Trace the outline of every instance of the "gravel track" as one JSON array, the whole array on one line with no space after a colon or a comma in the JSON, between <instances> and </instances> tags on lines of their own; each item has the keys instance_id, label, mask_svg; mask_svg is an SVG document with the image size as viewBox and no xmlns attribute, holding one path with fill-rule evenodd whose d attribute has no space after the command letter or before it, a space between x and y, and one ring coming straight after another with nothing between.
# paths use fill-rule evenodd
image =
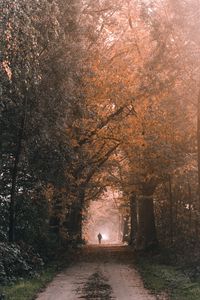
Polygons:
<instances>
[{"instance_id":1,"label":"gravel track","mask_svg":"<svg viewBox=\"0 0 200 300\"><path fill-rule=\"evenodd\" d=\"M92 300L155 300L159 298L157 298L144 288L143 283L137 271L133 267L133 259L134 255L131 248L123 246L104 246L88 246L81 249L74 264L61 273L57 275L44 291L38 295L37 300L77 300L81 299Z\"/></svg>"}]
</instances>

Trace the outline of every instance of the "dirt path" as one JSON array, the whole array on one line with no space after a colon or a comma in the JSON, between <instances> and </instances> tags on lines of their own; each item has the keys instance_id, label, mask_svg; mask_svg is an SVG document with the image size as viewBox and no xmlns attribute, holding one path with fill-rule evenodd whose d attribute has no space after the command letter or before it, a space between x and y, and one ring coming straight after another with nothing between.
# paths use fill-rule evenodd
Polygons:
<instances>
[{"instance_id":1,"label":"dirt path","mask_svg":"<svg viewBox=\"0 0 200 300\"><path fill-rule=\"evenodd\" d=\"M104 246L100 247L94 246L85 247L77 258L77 262L65 271L56 276L54 280L50 284L45 291L39 294L37 300L68 300L89 299L108 300L112 299L121 300L155 300L156 298L149 293L144 287L141 279L136 270L130 267L133 257L132 250L128 247L116 246L108 247Z\"/></svg>"}]
</instances>

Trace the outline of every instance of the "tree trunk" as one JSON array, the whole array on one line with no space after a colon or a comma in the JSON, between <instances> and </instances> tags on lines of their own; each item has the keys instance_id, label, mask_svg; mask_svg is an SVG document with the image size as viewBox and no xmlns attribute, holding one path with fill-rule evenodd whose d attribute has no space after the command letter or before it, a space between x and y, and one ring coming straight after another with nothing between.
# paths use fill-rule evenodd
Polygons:
<instances>
[{"instance_id":1,"label":"tree trunk","mask_svg":"<svg viewBox=\"0 0 200 300\"><path fill-rule=\"evenodd\" d=\"M77 198L77 202L72 205L69 220L69 231L70 237L71 239L75 239L78 242L82 242L82 229L83 215L83 211L85 194L85 190L84 188L80 188Z\"/></svg>"},{"instance_id":2,"label":"tree trunk","mask_svg":"<svg viewBox=\"0 0 200 300\"><path fill-rule=\"evenodd\" d=\"M129 232L129 225L128 227L129 220L129 216L124 216L123 219L123 235L122 242L124 243L128 243L128 242L129 236L128 238Z\"/></svg>"},{"instance_id":3,"label":"tree trunk","mask_svg":"<svg viewBox=\"0 0 200 300\"><path fill-rule=\"evenodd\" d=\"M55 189L53 196L51 203L52 203L51 212L51 214L49 222L50 231L54 234L55 234L58 240L60 240L60 235L61 221L61 217L60 217L63 210L62 201L60 197L60 193L56 190Z\"/></svg>"},{"instance_id":4,"label":"tree trunk","mask_svg":"<svg viewBox=\"0 0 200 300\"><path fill-rule=\"evenodd\" d=\"M188 221L190 235L192 232L192 194L191 187L188 176L187 178L188 184L188 196L189 208L188 206L189 212L189 219Z\"/></svg>"},{"instance_id":5,"label":"tree trunk","mask_svg":"<svg viewBox=\"0 0 200 300\"><path fill-rule=\"evenodd\" d=\"M83 187L80 188L79 196L78 198L79 208L77 216L77 240L78 242L82 242L83 241L82 236L82 231L83 215L84 202L85 196L85 188Z\"/></svg>"},{"instance_id":6,"label":"tree trunk","mask_svg":"<svg viewBox=\"0 0 200 300\"><path fill-rule=\"evenodd\" d=\"M75 203L73 203L70 208L69 217L68 215L68 220L67 225L68 223L68 228L70 240L73 240L75 234L77 230L76 230L75 226L76 222L75 222L77 218L76 215L77 209Z\"/></svg>"},{"instance_id":7,"label":"tree trunk","mask_svg":"<svg viewBox=\"0 0 200 300\"><path fill-rule=\"evenodd\" d=\"M16 146L16 151L14 159L14 164L11 176L11 190L10 197L9 216L9 220L8 239L10 243L11 241L11 243L15 241L15 212L16 192L16 187L18 171L19 161L20 163L20 157L22 149L22 143L24 135L25 126L26 118L26 112L27 100L25 100L24 105L24 113L22 118L21 125L19 130L17 148Z\"/></svg>"},{"instance_id":8,"label":"tree trunk","mask_svg":"<svg viewBox=\"0 0 200 300\"><path fill-rule=\"evenodd\" d=\"M199 210L200 208L200 92L199 90L198 101L198 108L197 125L197 138L198 154L198 190Z\"/></svg>"},{"instance_id":9,"label":"tree trunk","mask_svg":"<svg viewBox=\"0 0 200 300\"><path fill-rule=\"evenodd\" d=\"M199 89L197 108L197 143L198 161L198 198L197 209L196 226L196 234L198 237L199 231L198 226L199 228L199 223L200 205L200 91Z\"/></svg>"},{"instance_id":10,"label":"tree trunk","mask_svg":"<svg viewBox=\"0 0 200 300\"><path fill-rule=\"evenodd\" d=\"M170 241L172 245L173 242L174 236L173 223L174 225L173 216L173 201L172 188L171 177L169 174L169 210L170 226Z\"/></svg>"},{"instance_id":11,"label":"tree trunk","mask_svg":"<svg viewBox=\"0 0 200 300\"><path fill-rule=\"evenodd\" d=\"M156 248L158 245L157 235L156 233L155 220L154 211L153 196L151 195L142 195L138 200L138 212L138 227L136 244L136 248L139 250L146 250Z\"/></svg>"},{"instance_id":12,"label":"tree trunk","mask_svg":"<svg viewBox=\"0 0 200 300\"><path fill-rule=\"evenodd\" d=\"M19 139L17 150L15 155L14 166L12 172L12 176L11 189L10 198L9 217L9 226L8 237L10 243L14 242L15 238L15 205L16 187L17 175L18 171L18 167L21 149L21 139Z\"/></svg>"},{"instance_id":13,"label":"tree trunk","mask_svg":"<svg viewBox=\"0 0 200 300\"><path fill-rule=\"evenodd\" d=\"M130 197L130 210L131 220L131 224L130 241L130 245L134 245L136 244L137 228L137 203L136 196L133 192Z\"/></svg>"}]
</instances>

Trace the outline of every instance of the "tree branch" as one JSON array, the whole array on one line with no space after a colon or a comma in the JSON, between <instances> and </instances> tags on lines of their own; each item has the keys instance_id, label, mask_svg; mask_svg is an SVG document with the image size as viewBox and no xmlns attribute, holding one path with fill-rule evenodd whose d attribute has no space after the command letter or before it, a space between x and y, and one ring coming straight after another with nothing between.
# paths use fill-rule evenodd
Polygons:
<instances>
[{"instance_id":1,"label":"tree branch","mask_svg":"<svg viewBox=\"0 0 200 300\"><path fill-rule=\"evenodd\" d=\"M90 138L96 135L98 131L102 129L104 127L112 120L123 112L126 106L125 105L121 107L116 111L108 116L107 118L103 120L97 125L96 129L90 132L87 137L79 141L79 145L81 146L86 143L90 141Z\"/></svg>"},{"instance_id":2,"label":"tree branch","mask_svg":"<svg viewBox=\"0 0 200 300\"><path fill-rule=\"evenodd\" d=\"M117 144L111 148L105 155L103 159L100 160L97 164L89 173L86 178L85 183L86 184L88 184L91 179L99 168L107 161L114 151L118 148L120 144Z\"/></svg>"}]
</instances>

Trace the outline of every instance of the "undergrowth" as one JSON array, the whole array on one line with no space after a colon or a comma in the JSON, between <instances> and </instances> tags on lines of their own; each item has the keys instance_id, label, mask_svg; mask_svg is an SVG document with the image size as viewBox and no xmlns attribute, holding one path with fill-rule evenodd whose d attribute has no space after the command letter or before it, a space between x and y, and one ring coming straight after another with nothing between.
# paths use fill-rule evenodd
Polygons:
<instances>
[{"instance_id":1,"label":"undergrowth","mask_svg":"<svg viewBox=\"0 0 200 300\"><path fill-rule=\"evenodd\" d=\"M153 292L153 293L158 294L164 292L168 294L170 299L175 300L200 300L200 276L191 277L191 267L189 272L189 269L183 266L177 264L171 265L168 263L163 263L160 255L150 257L140 256L137 260L137 266L143 278L145 286Z\"/></svg>"},{"instance_id":2,"label":"undergrowth","mask_svg":"<svg viewBox=\"0 0 200 300\"><path fill-rule=\"evenodd\" d=\"M48 267L41 272L37 277L30 279L22 279L12 284L6 285L7 286L2 286L0 290L1 294L0 299L11 300L31 300L35 298L36 294L50 282L56 274L58 270L56 265L52 265L54 266Z\"/></svg>"},{"instance_id":3,"label":"undergrowth","mask_svg":"<svg viewBox=\"0 0 200 300\"><path fill-rule=\"evenodd\" d=\"M71 254L72 254L70 250L68 250L57 259L52 262L45 265L41 271L37 272L34 277L24 277L17 280L0 286L0 300L33 300L40 291L45 288L48 283L54 278L56 274L69 265L71 260Z\"/></svg>"}]
</instances>

